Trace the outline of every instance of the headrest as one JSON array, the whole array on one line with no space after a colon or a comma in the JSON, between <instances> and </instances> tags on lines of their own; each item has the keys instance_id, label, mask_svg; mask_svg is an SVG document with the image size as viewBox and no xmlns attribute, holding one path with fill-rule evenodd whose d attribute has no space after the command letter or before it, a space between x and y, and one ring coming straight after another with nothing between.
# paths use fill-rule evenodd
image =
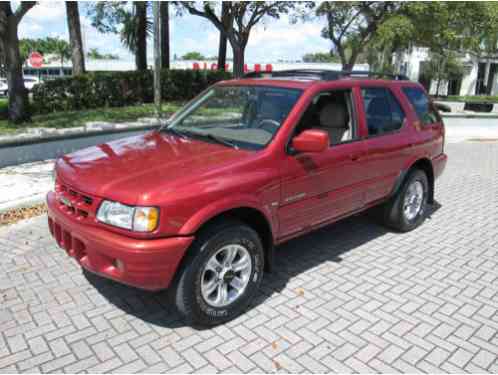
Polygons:
<instances>
[{"instance_id":1,"label":"headrest","mask_svg":"<svg viewBox=\"0 0 498 375\"><path fill-rule=\"evenodd\" d=\"M325 104L320 111L319 117L320 125L327 128L348 129L348 113L346 108L344 104L336 102L330 102Z\"/></svg>"}]
</instances>

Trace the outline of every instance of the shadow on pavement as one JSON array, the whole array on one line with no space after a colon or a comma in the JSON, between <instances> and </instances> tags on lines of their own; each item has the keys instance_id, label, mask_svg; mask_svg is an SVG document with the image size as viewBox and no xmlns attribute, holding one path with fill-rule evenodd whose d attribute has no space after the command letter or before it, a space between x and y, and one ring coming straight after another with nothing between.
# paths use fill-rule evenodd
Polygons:
<instances>
[{"instance_id":1,"label":"shadow on pavement","mask_svg":"<svg viewBox=\"0 0 498 375\"><path fill-rule=\"evenodd\" d=\"M366 243L390 233L389 229L375 222L373 212L356 215L284 243L276 248L274 272L265 274L259 293L250 305L249 310L261 304L271 296L280 293L292 278L327 262L334 262L338 263L342 261L341 255L361 246ZM83 271L85 277L97 290L101 295L118 308L149 323L163 327L173 328L186 326L174 306L172 289L156 292L150 292L117 283L90 273ZM436 201L429 209L427 217L429 222L433 213L442 207Z\"/></svg>"}]
</instances>

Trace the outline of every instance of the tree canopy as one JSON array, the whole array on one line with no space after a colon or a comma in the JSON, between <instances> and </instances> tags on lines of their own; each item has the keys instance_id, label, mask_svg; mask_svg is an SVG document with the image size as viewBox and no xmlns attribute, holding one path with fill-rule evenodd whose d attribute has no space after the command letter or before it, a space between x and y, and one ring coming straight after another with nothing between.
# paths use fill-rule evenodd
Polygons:
<instances>
[{"instance_id":1,"label":"tree canopy","mask_svg":"<svg viewBox=\"0 0 498 375\"><path fill-rule=\"evenodd\" d=\"M338 56L333 55L329 52L316 52L314 53L308 53L302 56L302 58L303 62L310 63L336 63L340 62L340 58L336 57Z\"/></svg>"},{"instance_id":2,"label":"tree canopy","mask_svg":"<svg viewBox=\"0 0 498 375\"><path fill-rule=\"evenodd\" d=\"M336 51L342 63L344 70L351 70L356 62L360 54L371 41L376 34L380 26L385 22L393 15L397 13L400 6L398 2L376 2L363 1L359 2L321 2L316 8L315 14L320 18L326 19L326 25L322 31L322 36L332 42L334 51Z\"/></svg>"},{"instance_id":3,"label":"tree canopy","mask_svg":"<svg viewBox=\"0 0 498 375\"><path fill-rule=\"evenodd\" d=\"M91 59L98 60L118 60L119 56L114 54L108 53L102 53L96 48L90 48L88 52L87 53L87 57Z\"/></svg>"},{"instance_id":4,"label":"tree canopy","mask_svg":"<svg viewBox=\"0 0 498 375\"><path fill-rule=\"evenodd\" d=\"M183 6L190 14L202 17L210 21L222 34L226 36L233 50L234 62L234 75L239 78L243 73L245 49L249 40L250 33L255 25L262 21L265 17L278 18L283 14L288 13L289 10L295 6L291 2L279 1L250 1L246 2L228 2L225 8L225 19L222 19L221 12L221 7L216 8L214 2L180 2Z\"/></svg>"},{"instance_id":5,"label":"tree canopy","mask_svg":"<svg viewBox=\"0 0 498 375\"><path fill-rule=\"evenodd\" d=\"M153 26L151 18L148 13L149 3L137 1L135 2L109 2L98 2L91 4L87 7L87 12L92 21L92 25L99 31L103 33L110 33L119 34L122 44L135 54L137 69L145 70L147 66L146 59L146 38L152 34Z\"/></svg>"},{"instance_id":6,"label":"tree canopy","mask_svg":"<svg viewBox=\"0 0 498 375\"><path fill-rule=\"evenodd\" d=\"M332 51L340 56L344 69L350 70L362 52L369 56L369 61L374 61L377 53L377 64L383 68L393 52L412 47L426 47L432 52L452 51L462 53L468 53L479 56L497 52L498 34L498 2L379 2L361 1L359 2L334 2L310 3L308 7L313 8L316 16L325 20L325 26L322 31L322 36L332 42Z\"/></svg>"},{"instance_id":7,"label":"tree canopy","mask_svg":"<svg viewBox=\"0 0 498 375\"><path fill-rule=\"evenodd\" d=\"M207 58L199 52L195 51L190 51L192 52L188 52L182 56L182 59L185 60L201 60L199 61L207 60Z\"/></svg>"}]
</instances>

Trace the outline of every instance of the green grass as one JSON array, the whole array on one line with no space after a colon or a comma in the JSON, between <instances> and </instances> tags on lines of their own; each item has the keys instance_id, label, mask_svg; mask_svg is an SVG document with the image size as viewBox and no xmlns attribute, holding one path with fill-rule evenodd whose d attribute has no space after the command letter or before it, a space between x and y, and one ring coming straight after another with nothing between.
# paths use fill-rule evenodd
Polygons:
<instances>
[{"instance_id":1,"label":"green grass","mask_svg":"<svg viewBox=\"0 0 498 375\"><path fill-rule=\"evenodd\" d=\"M11 123L6 120L0 120L0 134L6 134L20 132L27 127L66 128L82 126L87 122L94 121L99 121L116 122L114 123L133 121L143 117L150 117L155 115L155 106L152 104L141 104L133 106L110 108L105 108L77 111L59 112L41 115L34 115L31 122L16 124ZM181 107L182 103L172 102L162 104L162 110L165 115L170 115ZM0 100L0 110L4 104Z\"/></svg>"},{"instance_id":2,"label":"green grass","mask_svg":"<svg viewBox=\"0 0 498 375\"><path fill-rule=\"evenodd\" d=\"M5 97L1 98L0 99L0 118L2 119L7 118L8 110L8 99Z\"/></svg>"}]
</instances>

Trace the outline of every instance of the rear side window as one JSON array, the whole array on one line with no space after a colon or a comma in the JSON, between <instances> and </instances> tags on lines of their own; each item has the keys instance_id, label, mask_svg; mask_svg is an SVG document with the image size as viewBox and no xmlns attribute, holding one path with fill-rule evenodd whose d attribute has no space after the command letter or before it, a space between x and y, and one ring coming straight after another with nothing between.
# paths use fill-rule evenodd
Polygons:
<instances>
[{"instance_id":1,"label":"rear side window","mask_svg":"<svg viewBox=\"0 0 498 375\"><path fill-rule=\"evenodd\" d=\"M366 115L369 136L381 135L395 131L402 127L405 115L399 103L390 90L383 88L362 88L362 93Z\"/></svg>"},{"instance_id":2,"label":"rear side window","mask_svg":"<svg viewBox=\"0 0 498 375\"><path fill-rule=\"evenodd\" d=\"M421 89L414 87L404 87L402 89L407 98L414 108L414 109L422 123L426 125L438 122L439 117L437 113L430 104L429 100L425 93Z\"/></svg>"}]
</instances>

